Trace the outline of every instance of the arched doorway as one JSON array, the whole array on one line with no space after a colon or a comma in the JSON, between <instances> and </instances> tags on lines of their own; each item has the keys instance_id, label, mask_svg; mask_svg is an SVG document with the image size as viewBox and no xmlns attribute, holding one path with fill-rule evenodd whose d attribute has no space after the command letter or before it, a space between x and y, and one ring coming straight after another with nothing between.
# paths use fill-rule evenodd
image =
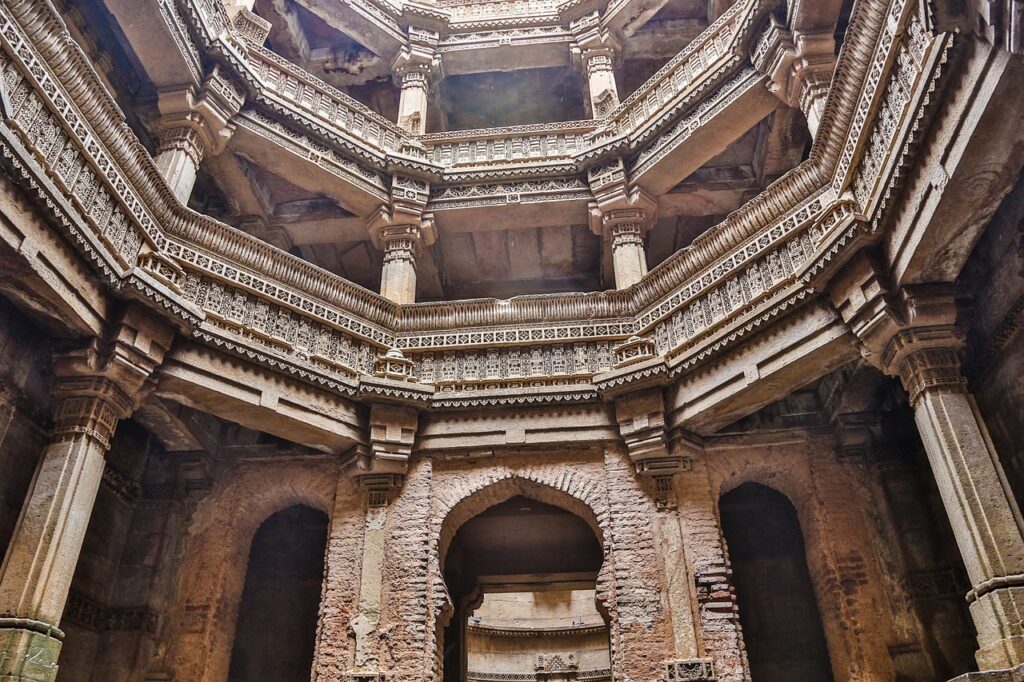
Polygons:
<instances>
[{"instance_id":1,"label":"arched doorway","mask_svg":"<svg viewBox=\"0 0 1024 682\"><path fill-rule=\"evenodd\" d=\"M598 610L595 583L603 561L603 550L591 526L579 516L564 509L520 495L493 506L465 522L455 534L443 558L444 578L454 605L454 614L443 634L444 682L460 682L532 674L541 666L575 668L597 682L610 667L608 621Z\"/></svg>"},{"instance_id":2,"label":"arched doorway","mask_svg":"<svg viewBox=\"0 0 1024 682\"><path fill-rule=\"evenodd\" d=\"M309 678L313 659L327 535L328 519L323 512L297 504L274 514L259 527L253 538L239 611L229 673L229 682L289 682Z\"/></svg>"},{"instance_id":3,"label":"arched doorway","mask_svg":"<svg viewBox=\"0 0 1024 682\"><path fill-rule=\"evenodd\" d=\"M729 553L745 646L754 682L820 682L833 680L826 642L820 616L807 567L804 541L796 511L785 495L763 485L746 483L723 495L720 500L721 523Z\"/></svg>"}]
</instances>

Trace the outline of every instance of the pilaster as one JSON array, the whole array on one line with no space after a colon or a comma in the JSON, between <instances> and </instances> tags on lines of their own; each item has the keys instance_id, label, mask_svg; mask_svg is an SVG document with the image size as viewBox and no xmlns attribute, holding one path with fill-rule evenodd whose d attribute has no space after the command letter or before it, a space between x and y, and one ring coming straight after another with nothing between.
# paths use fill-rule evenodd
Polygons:
<instances>
[{"instance_id":1,"label":"pilaster","mask_svg":"<svg viewBox=\"0 0 1024 682\"><path fill-rule=\"evenodd\" d=\"M176 198L183 203L187 202L195 183L200 164L205 156L219 154L225 147L234 129L231 119L238 113L244 101L244 93L222 73L219 66L215 66L199 89L191 86L161 90L158 95L159 120L157 124L159 143L154 160Z\"/></svg>"},{"instance_id":2,"label":"pilaster","mask_svg":"<svg viewBox=\"0 0 1024 682\"><path fill-rule=\"evenodd\" d=\"M357 680L381 679L378 627L381 617L386 528L392 494L401 487L406 476L419 423L419 410L425 408L434 391L433 387L417 383L413 371L413 363L405 357L399 349L392 349L377 359L373 377L365 376L360 379L359 398L370 403L367 446L358 446L346 465L345 472L365 492L367 509L363 534L358 611L349 626L355 636L354 669L348 673L348 679Z\"/></svg>"},{"instance_id":3,"label":"pilaster","mask_svg":"<svg viewBox=\"0 0 1024 682\"><path fill-rule=\"evenodd\" d=\"M590 206L590 225L593 232L603 238L605 247L611 249L616 289L624 289L638 282L648 271L643 238L656 221L657 201L637 186L630 183L626 175L624 162L621 158L591 169L588 173L588 180L595 199Z\"/></svg>"},{"instance_id":4,"label":"pilaster","mask_svg":"<svg viewBox=\"0 0 1024 682\"><path fill-rule=\"evenodd\" d=\"M616 82L614 69L622 50L621 46L609 29L602 28L600 14L596 10L570 23L570 29L576 38L571 50L573 63L582 71L587 85L587 102L590 116L595 119L604 118L619 105L620 101Z\"/></svg>"},{"instance_id":5,"label":"pilaster","mask_svg":"<svg viewBox=\"0 0 1024 682\"><path fill-rule=\"evenodd\" d=\"M143 311L130 307L105 343L97 339L80 350L58 354L54 359L55 387L54 429L40 461L0 573L0 680L49 681L55 679L62 636L59 625L104 469L104 457L119 419L127 417L146 393L152 372L161 362L174 334L172 329Z\"/></svg>"}]
</instances>

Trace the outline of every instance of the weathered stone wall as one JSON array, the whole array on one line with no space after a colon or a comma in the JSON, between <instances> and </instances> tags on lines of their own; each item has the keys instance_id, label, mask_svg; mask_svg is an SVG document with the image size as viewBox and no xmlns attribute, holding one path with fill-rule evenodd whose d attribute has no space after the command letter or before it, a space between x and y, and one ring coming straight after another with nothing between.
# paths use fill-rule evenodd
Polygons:
<instances>
[{"instance_id":1,"label":"weathered stone wall","mask_svg":"<svg viewBox=\"0 0 1024 682\"><path fill-rule=\"evenodd\" d=\"M38 459L46 442L51 404L48 347L48 336L0 297L0 473L0 551L5 553L24 501Z\"/></svg>"},{"instance_id":2,"label":"weathered stone wall","mask_svg":"<svg viewBox=\"0 0 1024 682\"><path fill-rule=\"evenodd\" d=\"M302 504L329 514L333 512L339 472L336 460L307 462L265 462L243 463L221 473L209 494L198 504L189 526L184 560L176 590L176 599L168 615L169 625L162 635L156 659L150 667L151 672L172 673L176 679L223 681L227 677L238 609L252 537L261 523L272 514L295 504ZM330 543L333 549L335 529L332 525Z\"/></svg>"},{"instance_id":3,"label":"weathered stone wall","mask_svg":"<svg viewBox=\"0 0 1024 682\"><path fill-rule=\"evenodd\" d=\"M868 517L871 497L854 467L841 463L835 455L832 434L817 434L796 429L785 432L714 438L705 447L712 500L745 482L755 482L775 489L787 496L796 509L805 540L808 567L822 617L833 670L837 680L869 680L892 679L894 675L887 647L896 640L892 617L893 605L884 590L883 573L874 553L875 542Z\"/></svg>"},{"instance_id":4,"label":"weathered stone wall","mask_svg":"<svg viewBox=\"0 0 1024 682\"><path fill-rule=\"evenodd\" d=\"M381 625L382 638L382 667L387 670L389 658L399 678L418 679L421 670L429 679L438 672L438 635L446 616L446 594L440 565L457 528L474 515L519 494L567 509L590 523L605 549L605 561L598 582L599 599L606 603L611 619L613 664L626 679L641 680L656 679L663 671L663 661L672 655L670 620L659 585L664 583L663 566L653 541L654 502L641 488L625 454L592 452L566 456L516 455L474 462L459 460L421 460L413 467L402 491L389 512L389 540L384 577L384 615Z\"/></svg>"}]
</instances>

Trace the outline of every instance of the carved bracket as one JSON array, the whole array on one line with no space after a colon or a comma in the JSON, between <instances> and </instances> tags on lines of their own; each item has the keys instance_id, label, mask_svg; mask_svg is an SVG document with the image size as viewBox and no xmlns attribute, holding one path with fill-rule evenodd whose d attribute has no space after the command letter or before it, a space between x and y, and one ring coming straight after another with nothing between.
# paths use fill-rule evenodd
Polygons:
<instances>
[{"instance_id":1,"label":"carved bracket","mask_svg":"<svg viewBox=\"0 0 1024 682\"><path fill-rule=\"evenodd\" d=\"M354 449L346 465L346 471L367 491L388 491L400 487L406 474L418 426L418 411L427 407L435 390L433 386L418 383L412 373L413 362L405 358L400 349L391 349L375 361L375 376L361 376L356 396L370 404L368 446L360 445ZM379 495L370 499L371 503L381 503Z\"/></svg>"}]
</instances>

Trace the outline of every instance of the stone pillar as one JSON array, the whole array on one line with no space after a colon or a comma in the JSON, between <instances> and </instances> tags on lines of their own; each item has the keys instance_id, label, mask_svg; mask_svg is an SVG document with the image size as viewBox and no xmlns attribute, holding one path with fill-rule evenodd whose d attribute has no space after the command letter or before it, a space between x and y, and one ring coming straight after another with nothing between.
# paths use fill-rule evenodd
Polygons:
<instances>
[{"instance_id":1,"label":"stone pillar","mask_svg":"<svg viewBox=\"0 0 1024 682\"><path fill-rule=\"evenodd\" d=\"M972 586L967 596L978 635L979 648L976 657L981 670L1004 669L1024 664L1024 536L1022 519L981 415L960 370L957 336L936 337L933 329L902 331L894 341L890 367L897 370L910 399L918 428Z\"/></svg>"},{"instance_id":2,"label":"stone pillar","mask_svg":"<svg viewBox=\"0 0 1024 682\"><path fill-rule=\"evenodd\" d=\"M193 189L204 153L204 149L198 133L192 128L182 126L161 130L159 137L159 144L154 160L158 169L168 184L175 197L183 203L187 203Z\"/></svg>"},{"instance_id":3,"label":"stone pillar","mask_svg":"<svg viewBox=\"0 0 1024 682\"><path fill-rule=\"evenodd\" d=\"M437 53L439 35L436 31L414 27L408 27L409 45L400 51L393 65L392 70L401 88L398 119L398 125L413 135L422 135L426 132L429 97L432 84L444 76L441 61Z\"/></svg>"},{"instance_id":4,"label":"stone pillar","mask_svg":"<svg viewBox=\"0 0 1024 682\"><path fill-rule=\"evenodd\" d=\"M648 271L643 239L644 235L643 223L637 221L642 220L642 215L637 215L635 211L612 211L605 218L609 225L616 289L624 289L638 282Z\"/></svg>"},{"instance_id":5,"label":"stone pillar","mask_svg":"<svg viewBox=\"0 0 1024 682\"><path fill-rule=\"evenodd\" d=\"M906 389L935 480L973 587L967 595L980 646L976 657L981 670L1007 669L1024 663L1024 523L974 399L961 372L958 354L964 335L956 325L955 287L944 283L911 285L891 294L883 284L889 279L882 266L862 250L829 283L833 303L860 342L866 359L887 374L899 377Z\"/></svg>"},{"instance_id":6,"label":"stone pillar","mask_svg":"<svg viewBox=\"0 0 1024 682\"><path fill-rule=\"evenodd\" d=\"M213 69L200 88L192 86L161 90L158 96L160 119L157 124L159 144L154 161L176 198L186 204L194 186L200 164L204 156L219 154L225 147L234 127L229 121L240 109L245 98L241 89L225 77L218 66Z\"/></svg>"},{"instance_id":7,"label":"stone pillar","mask_svg":"<svg viewBox=\"0 0 1024 682\"><path fill-rule=\"evenodd\" d=\"M655 221L657 206L656 201L641 189L628 183L623 160L617 159L613 162L588 170L588 179L596 200L590 204L590 225L593 232L603 237L606 247L611 249L611 259L614 272L614 281L616 289L624 289L637 283L648 272L643 238Z\"/></svg>"},{"instance_id":8,"label":"stone pillar","mask_svg":"<svg viewBox=\"0 0 1024 682\"><path fill-rule=\"evenodd\" d=\"M416 252L420 247L422 234L421 225L398 225L381 229L380 238L384 252L380 293L386 298L400 304L415 302L417 277L416 264Z\"/></svg>"},{"instance_id":9,"label":"stone pillar","mask_svg":"<svg viewBox=\"0 0 1024 682\"><path fill-rule=\"evenodd\" d=\"M788 28L772 17L751 56L755 68L769 79L769 88L781 101L789 106L798 108L804 113L811 136L816 137L835 65L835 43L832 31L811 32L801 31L790 33Z\"/></svg>"},{"instance_id":10,"label":"stone pillar","mask_svg":"<svg viewBox=\"0 0 1024 682\"><path fill-rule=\"evenodd\" d=\"M392 200L389 206L382 206L369 221L368 226L372 240L376 247L384 251L380 295L399 304L414 303L416 298L417 258L424 248L436 240L432 216L424 211L429 193L429 184L422 180L396 175L392 182Z\"/></svg>"},{"instance_id":11,"label":"stone pillar","mask_svg":"<svg viewBox=\"0 0 1024 682\"><path fill-rule=\"evenodd\" d=\"M595 376L593 382L603 399L614 401L617 424L636 474L645 480L647 491L653 489L657 510L654 526L654 536L663 561L673 636L673 650L664 654L668 679L706 680L714 677L671 677L680 671L707 671L714 668L709 660L699 658L699 636L694 615L694 598L683 529L676 502L675 485L677 474L691 470L691 452L704 446L691 434L675 433L670 442L667 429L663 388L668 382L667 366L650 339L633 337L615 347L615 368Z\"/></svg>"},{"instance_id":12,"label":"stone pillar","mask_svg":"<svg viewBox=\"0 0 1024 682\"><path fill-rule=\"evenodd\" d=\"M575 42L571 49L574 64L581 69L586 83L588 112L592 118L604 118L619 105L620 101L615 79L614 66L622 49L609 30L601 28L600 14L592 12L572 23L570 27L575 37Z\"/></svg>"},{"instance_id":13,"label":"stone pillar","mask_svg":"<svg viewBox=\"0 0 1024 682\"><path fill-rule=\"evenodd\" d=\"M43 453L0 572L0 680L47 682L55 679L62 634L58 628L103 473L106 452L118 420L129 415L134 401L171 343L172 331L129 310L112 343L102 348L97 341L84 350L65 354L55 358L56 400L52 440Z\"/></svg>"}]
</instances>

